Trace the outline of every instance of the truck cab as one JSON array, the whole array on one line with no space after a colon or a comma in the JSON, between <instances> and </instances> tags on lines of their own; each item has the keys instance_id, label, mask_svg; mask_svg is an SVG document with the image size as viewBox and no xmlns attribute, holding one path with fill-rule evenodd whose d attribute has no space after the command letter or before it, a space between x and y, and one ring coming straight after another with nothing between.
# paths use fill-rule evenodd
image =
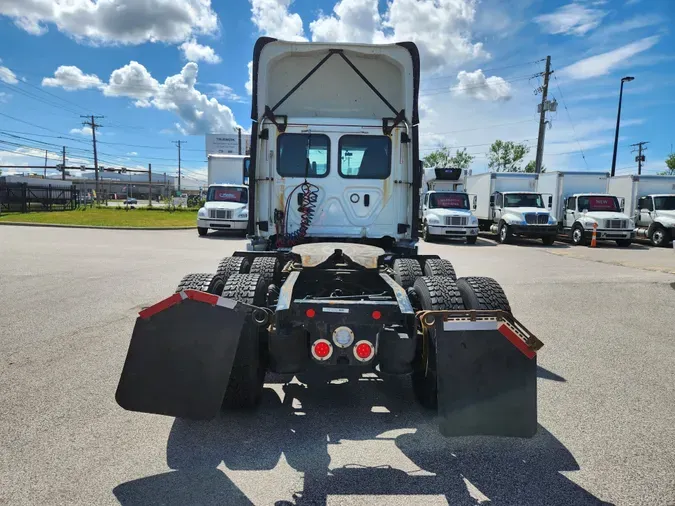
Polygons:
<instances>
[{"instance_id":1,"label":"truck cab","mask_svg":"<svg viewBox=\"0 0 675 506\"><path fill-rule=\"evenodd\" d=\"M419 151L417 133L418 112L415 97L417 82L414 49L404 44L382 46L318 44L305 44L264 40L259 43L253 70L257 77L252 107L253 133L251 173L256 178L251 183L251 205L249 219L250 248L254 251L285 249L308 242L348 241L380 246L389 252L395 249L416 250L419 218Z\"/></svg>"},{"instance_id":2,"label":"truck cab","mask_svg":"<svg viewBox=\"0 0 675 506\"><path fill-rule=\"evenodd\" d=\"M564 204L563 230L568 233L574 245L589 244L595 228L597 240L615 240L620 247L629 247L635 235L634 228L634 221L622 212L622 208L617 197L609 194L588 194L574 194L567 197Z\"/></svg>"},{"instance_id":3,"label":"truck cab","mask_svg":"<svg viewBox=\"0 0 675 506\"><path fill-rule=\"evenodd\" d=\"M468 193L457 191L429 191L424 194L422 204L422 237L427 242L431 242L438 237L443 237L459 239L466 239L467 244L475 244L478 236L478 220L471 211Z\"/></svg>"},{"instance_id":4,"label":"truck cab","mask_svg":"<svg viewBox=\"0 0 675 506\"><path fill-rule=\"evenodd\" d=\"M505 243L509 242L513 236L540 238L545 245L552 245L555 239L557 227L555 219L551 215L545 204L543 196L539 193L533 192L512 192L495 192L490 199L490 205L492 212L492 222L490 226L490 231L497 234L500 242Z\"/></svg>"},{"instance_id":5,"label":"truck cab","mask_svg":"<svg viewBox=\"0 0 675 506\"><path fill-rule=\"evenodd\" d=\"M245 232L248 225L248 205L249 199L247 186L239 184L211 184L208 188L205 205L198 211L197 225L199 236L206 236L209 229L218 230L228 230Z\"/></svg>"},{"instance_id":6,"label":"truck cab","mask_svg":"<svg viewBox=\"0 0 675 506\"><path fill-rule=\"evenodd\" d=\"M655 194L638 197L635 213L636 237L648 238L654 246L664 246L673 240L675 228L675 194Z\"/></svg>"}]
</instances>

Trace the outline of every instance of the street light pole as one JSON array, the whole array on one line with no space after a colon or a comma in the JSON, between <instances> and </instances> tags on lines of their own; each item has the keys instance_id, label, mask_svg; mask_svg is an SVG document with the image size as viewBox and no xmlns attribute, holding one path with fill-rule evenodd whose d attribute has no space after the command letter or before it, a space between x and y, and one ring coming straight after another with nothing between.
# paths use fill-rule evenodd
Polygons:
<instances>
[{"instance_id":1,"label":"street light pole","mask_svg":"<svg viewBox=\"0 0 675 506\"><path fill-rule=\"evenodd\" d=\"M611 176L614 177L615 175L617 152L619 132L621 111L622 99L623 88L624 82L629 82L635 79L631 76L626 76L621 79L620 92L618 108L615 136L613 155L611 170Z\"/></svg>"}]
</instances>

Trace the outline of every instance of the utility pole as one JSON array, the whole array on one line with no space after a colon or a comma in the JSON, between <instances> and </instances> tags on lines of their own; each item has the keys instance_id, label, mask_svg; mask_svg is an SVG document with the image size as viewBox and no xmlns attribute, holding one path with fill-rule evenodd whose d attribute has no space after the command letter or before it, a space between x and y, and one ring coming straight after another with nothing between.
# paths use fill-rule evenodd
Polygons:
<instances>
[{"instance_id":1,"label":"utility pole","mask_svg":"<svg viewBox=\"0 0 675 506\"><path fill-rule=\"evenodd\" d=\"M542 101L540 105L540 116L538 140L536 158L536 167L535 171L538 175L541 171L543 156L546 121L546 113L549 108L549 104L547 101L549 80L549 76L554 72L550 70L551 62L551 56L546 56L546 63L545 72L538 75L543 75L544 79L544 83L541 89L542 93Z\"/></svg>"},{"instance_id":2,"label":"utility pole","mask_svg":"<svg viewBox=\"0 0 675 506\"><path fill-rule=\"evenodd\" d=\"M101 127L102 125L96 123L96 119L103 119L105 116L98 116L92 115L90 116L80 116L91 120L83 122L83 126L88 126L92 129L93 152L94 158L95 182L96 200L99 201L99 174L97 154L96 134L96 129Z\"/></svg>"},{"instance_id":3,"label":"utility pole","mask_svg":"<svg viewBox=\"0 0 675 506\"><path fill-rule=\"evenodd\" d=\"M152 178L151 165L149 162L148 167L149 184L148 205L150 207L152 207Z\"/></svg>"},{"instance_id":4,"label":"utility pole","mask_svg":"<svg viewBox=\"0 0 675 506\"><path fill-rule=\"evenodd\" d=\"M241 155L242 153L242 131L240 126L238 129L238 154Z\"/></svg>"},{"instance_id":5,"label":"utility pole","mask_svg":"<svg viewBox=\"0 0 675 506\"><path fill-rule=\"evenodd\" d=\"M67 147L63 146L62 155L62 180L65 180L65 176L66 158L66 148Z\"/></svg>"},{"instance_id":6,"label":"utility pole","mask_svg":"<svg viewBox=\"0 0 675 506\"><path fill-rule=\"evenodd\" d=\"M180 194L181 188L181 145L185 143L187 143L187 141L183 141L177 140L179 141L173 141L173 142L178 148L178 186L177 190Z\"/></svg>"},{"instance_id":7,"label":"utility pole","mask_svg":"<svg viewBox=\"0 0 675 506\"><path fill-rule=\"evenodd\" d=\"M643 151L647 151L645 147L643 150L643 146L649 143L649 142L642 141L630 146L637 149L638 154L635 158L635 160L638 164L638 175L640 175L642 168L642 164L646 159L644 155L643 156ZM636 152L636 149L633 149L632 152Z\"/></svg>"},{"instance_id":8,"label":"utility pole","mask_svg":"<svg viewBox=\"0 0 675 506\"><path fill-rule=\"evenodd\" d=\"M47 172L47 166L48 156L48 152L49 151L45 150L45 156L44 173L44 177L46 180Z\"/></svg>"}]
</instances>

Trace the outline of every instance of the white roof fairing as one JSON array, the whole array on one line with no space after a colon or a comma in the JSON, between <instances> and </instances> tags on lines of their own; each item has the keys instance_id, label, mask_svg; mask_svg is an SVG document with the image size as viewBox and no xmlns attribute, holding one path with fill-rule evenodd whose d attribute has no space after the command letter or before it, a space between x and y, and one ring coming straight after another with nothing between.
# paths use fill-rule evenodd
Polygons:
<instances>
[{"instance_id":1,"label":"white roof fairing","mask_svg":"<svg viewBox=\"0 0 675 506\"><path fill-rule=\"evenodd\" d=\"M401 110L405 110L405 118L410 126L416 122L419 69L416 48L395 44L382 45L285 42L271 39L261 39L257 45L254 57L254 80L252 118L255 122L264 116L266 106L272 109L279 103L273 114L291 117L320 117L378 119L394 117ZM342 55L348 59L396 111L396 113L380 98L345 60ZM285 96L314 69L314 73L291 94ZM329 55L319 69L314 68Z\"/></svg>"}]
</instances>

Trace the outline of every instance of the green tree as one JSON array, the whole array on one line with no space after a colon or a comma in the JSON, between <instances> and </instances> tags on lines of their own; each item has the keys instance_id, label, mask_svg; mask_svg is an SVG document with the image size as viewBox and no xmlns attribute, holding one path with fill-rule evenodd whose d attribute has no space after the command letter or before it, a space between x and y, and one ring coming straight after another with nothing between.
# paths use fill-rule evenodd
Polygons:
<instances>
[{"instance_id":1,"label":"green tree","mask_svg":"<svg viewBox=\"0 0 675 506\"><path fill-rule=\"evenodd\" d=\"M523 159L529 152L530 148L526 144L515 143L512 141L505 141L497 140L491 145L487 154L488 158L488 166L492 171L501 172L522 172L522 163Z\"/></svg>"},{"instance_id":2,"label":"green tree","mask_svg":"<svg viewBox=\"0 0 675 506\"><path fill-rule=\"evenodd\" d=\"M536 161L532 160L528 162L523 171L526 173L535 173L536 171ZM542 163L541 172L542 173L546 172L546 168Z\"/></svg>"},{"instance_id":3,"label":"green tree","mask_svg":"<svg viewBox=\"0 0 675 506\"><path fill-rule=\"evenodd\" d=\"M467 152L466 149L456 150L454 155L452 155L447 147L442 147L423 158L424 167L447 167L467 169L475 158Z\"/></svg>"},{"instance_id":4,"label":"green tree","mask_svg":"<svg viewBox=\"0 0 675 506\"><path fill-rule=\"evenodd\" d=\"M672 153L666 158L665 163L668 168L667 170L659 173L659 175L675 175L675 153Z\"/></svg>"}]
</instances>

